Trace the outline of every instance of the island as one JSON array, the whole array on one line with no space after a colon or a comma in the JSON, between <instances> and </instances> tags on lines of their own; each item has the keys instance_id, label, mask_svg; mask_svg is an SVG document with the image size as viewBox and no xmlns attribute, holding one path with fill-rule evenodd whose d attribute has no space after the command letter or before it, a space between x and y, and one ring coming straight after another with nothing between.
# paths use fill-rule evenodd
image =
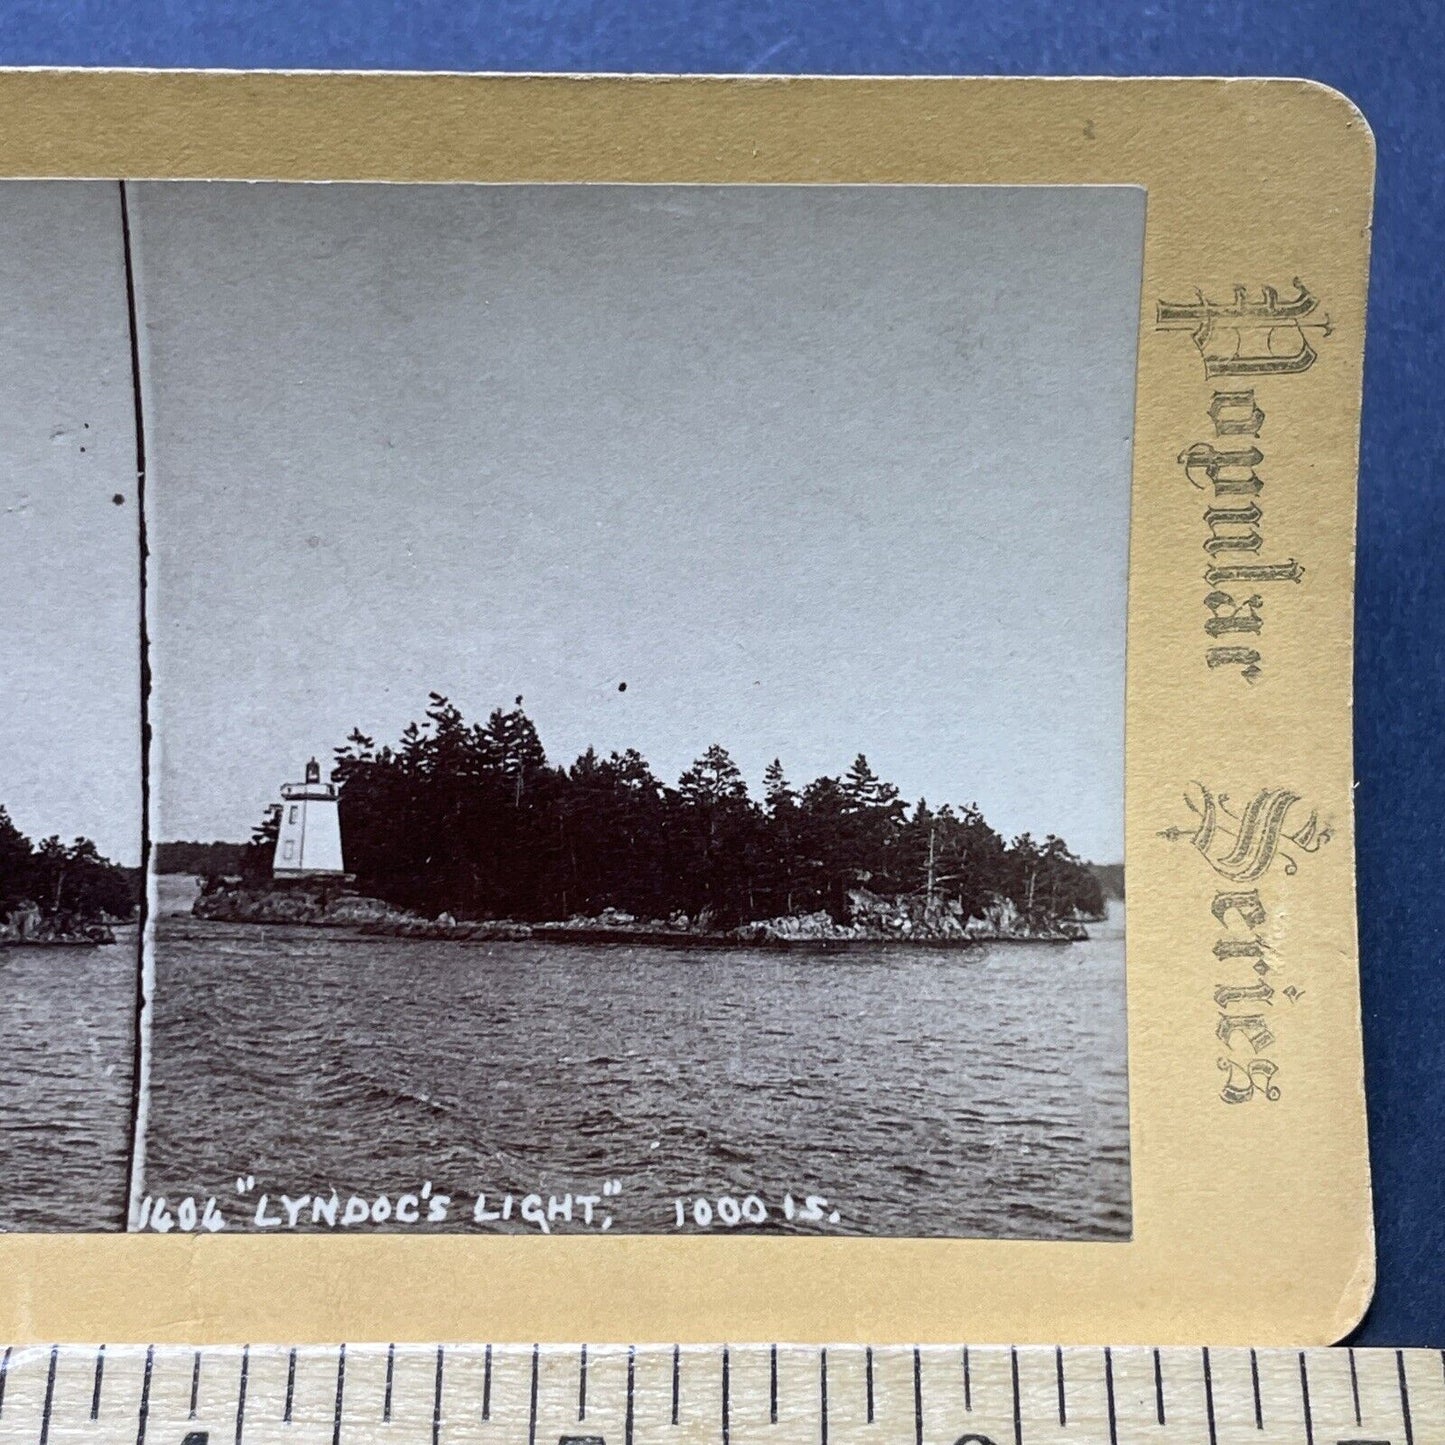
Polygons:
<instances>
[{"instance_id":1,"label":"island","mask_svg":"<svg viewBox=\"0 0 1445 1445\"><path fill-rule=\"evenodd\" d=\"M1083 938L1122 886L1122 871L1082 861L1058 836L1003 838L973 805L908 803L859 754L846 772L793 787L778 759L767 766L761 800L752 797L740 770L724 746L712 744L669 786L634 748L601 755L590 748L568 766L552 764L520 702L470 723L446 697L433 693L424 718L408 726L395 745L381 744L357 730L336 750L328 784L310 766L305 787L339 814L346 873L335 862L311 876L280 859L283 806L270 806L247 844L174 842L157 845L156 869L193 872L204 881L192 911L199 917L230 922L288 923L460 941L502 939L838 948L879 941L964 945L999 940L1067 942Z\"/></svg>"},{"instance_id":2,"label":"island","mask_svg":"<svg viewBox=\"0 0 1445 1445\"><path fill-rule=\"evenodd\" d=\"M49 836L36 845L17 828L5 807L0 805L0 946L37 945L97 945L115 943L114 925L135 919L139 902L139 873L105 859L91 840L80 836L67 846L56 836Z\"/></svg>"}]
</instances>

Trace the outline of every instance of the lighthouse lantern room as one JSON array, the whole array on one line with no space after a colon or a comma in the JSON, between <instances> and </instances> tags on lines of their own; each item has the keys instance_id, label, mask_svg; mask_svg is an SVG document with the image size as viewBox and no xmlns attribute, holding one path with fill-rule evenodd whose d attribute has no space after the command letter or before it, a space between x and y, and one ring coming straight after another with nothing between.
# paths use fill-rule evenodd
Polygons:
<instances>
[{"instance_id":1,"label":"lighthouse lantern room","mask_svg":"<svg viewBox=\"0 0 1445 1445\"><path fill-rule=\"evenodd\" d=\"M324 877L345 878L340 831L338 792L334 783L321 781L319 762L313 757L306 766L305 783L286 783L281 787L280 825L273 865L273 875L278 879Z\"/></svg>"}]
</instances>

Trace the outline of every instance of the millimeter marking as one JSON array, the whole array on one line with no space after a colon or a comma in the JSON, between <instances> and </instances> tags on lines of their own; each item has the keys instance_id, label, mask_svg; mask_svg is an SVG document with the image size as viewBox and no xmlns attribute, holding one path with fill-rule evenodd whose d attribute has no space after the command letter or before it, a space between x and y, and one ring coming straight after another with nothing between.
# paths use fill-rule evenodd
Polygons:
<instances>
[{"instance_id":1,"label":"millimeter marking","mask_svg":"<svg viewBox=\"0 0 1445 1445\"><path fill-rule=\"evenodd\" d=\"M916 1445L923 1445L924 1436L923 1423L923 1414L921 1356L919 1348L915 1347L913 1351L913 1389Z\"/></svg>"},{"instance_id":2,"label":"millimeter marking","mask_svg":"<svg viewBox=\"0 0 1445 1445\"><path fill-rule=\"evenodd\" d=\"M148 1424L150 1395L154 1363L154 1347L148 1347L145 1354L140 1400L138 1410L137 1445L144 1445Z\"/></svg>"},{"instance_id":3,"label":"millimeter marking","mask_svg":"<svg viewBox=\"0 0 1445 1445\"><path fill-rule=\"evenodd\" d=\"M346 1362L346 1346L344 1342L339 1348L338 1353L337 1378L334 1407L332 1441L332 1445L340 1445L344 1403ZM394 1354L394 1347L389 1347L388 1363L389 1367ZM388 1397L390 1392L390 1383L388 1379Z\"/></svg>"},{"instance_id":4,"label":"millimeter marking","mask_svg":"<svg viewBox=\"0 0 1445 1445\"><path fill-rule=\"evenodd\" d=\"M730 1437L730 1352L728 1347L724 1345L722 1357L721 1390L721 1419L722 1445L729 1445Z\"/></svg>"},{"instance_id":5,"label":"millimeter marking","mask_svg":"<svg viewBox=\"0 0 1445 1445\"><path fill-rule=\"evenodd\" d=\"M1018 1357L1017 1348L1011 1346L1010 1353L1013 1415L1013 1431L1014 1445L1022 1445L1023 1439Z\"/></svg>"},{"instance_id":6,"label":"millimeter marking","mask_svg":"<svg viewBox=\"0 0 1445 1445\"><path fill-rule=\"evenodd\" d=\"M1306 1435L1306 1445L1314 1445L1313 1417L1311 1408L1306 1358L1305 1351L1300 1351L1298 1356L1303 1417Z\"/></svg>"},{"instance_id":7,"label":"millimeter marking","mask_svg":"<svg viewBox=\"0 0 1445 1445\"><path fill-rule=\"evenodd\" d=\"M436 1350L434 1387L432 1413L432 1437L433 1445L439 1445L442 1415L442 1397L444 1378L444 1347L439 1345ZM532 1384L532 1395L531 1418L529 1424L529 1445L535 1442L537 1385L536 1358L534 1353Z\"/></svg>"},{"instance_id":8,"label":"millimeter marking","mask_svg":"<svg viewBox=\"0 0 1445 1445\"><path fill-rule=\"evenodd\" d=\"M96 1358L91 1406L89 1418L93 1421L98 1419L101 1402L104 1368L105 1345L101 1344L98 1348Z\"/></svg>"},{"instance_id":9,"label":"millimeter marking","mask_svg":"<svg viewBox=\"0 0 1445 1445\"><path fill-rule=\"evenodd\" d=\"M634 1426L635 1372L635 1349L629 1345L626 1382L625 1423L624 1428L625 1445L633 1445Z\"/></svg>"},{"instance_id":10,"label":"millimeter marking","mask_svg":"<svg viewBox=\"0 0 1445 1445\"><path fill-rule=\"evenodd\" d=\"M819 1364L820 1420L820 1445L828 1445L828 1391L827 1368L827 1351L825 1347L820 1351Z\"/></svg>"},{"instance_id":11,"label":"millimeter marking","mask_svg":"<svg viewBox=\"0 0 1445 1445\"><path fill-rule=\"evenodd\" d=\"M1400 1399L1406 1445L1413 1445L1414 1436L1410 1398L1406 1374L1404 1351L1396 1350L1396 1357Z\"/></svg>"},{"instance_id":12,"label":"millimeter marking","mask_svg":"<svg viewBox=\"0 0 1445 1445\"><path fill-rule=\"evenodd\" d=\"M530 1384L528 1435L529 1445L535 1445L536 1438L539 1383L539 1346L534 1344L532 1348ZM439 1420L441 1389L441 1356L439 1347L438 1355L436 1400L437 1404L437 1413L434 1419L434 1443L439 1430Z\"/></svg>"},{"instance_id":13,"label":"millimeter marking","mask_svg":"<svg viewBox=\"0 0 1445 1445\"><path fill-rule=\"evenodd\" d=\"M1147 1445L1159 1423L1170 1419L1169 1445L1241 1445L1240 1429L1266 1430L1264 1399L1270 1399L1269 1445L1356 1445L1362 1435L1400 1445L1445 1441L1445 1356L1437 1351L1239 1349L1233 1365L1209 1348L1015 1346L971 1347L961 1381L962 1347L830 1345L627 1346L626 1380L599 1365L598 1346L460 1344L178 1348L110 1345L46 1345L0 1351L0 1445L258 1445L297 1430L296 1444L364 1445L382 1428L389 1445L730 1445L860 1445L855 1431L867 1417L881 1442L907 1440L912 1445L1045 1445L1066 1433L1070 1445ZM334 1369L334 1402L308 1393ZM476 1433L488 1415L498 1428L494 1438ZM766 1443L754 1431L771 1420Z\"/></svg>"},{"instance_id":14,"label":"millimeter marking","mask_svg":"<svg viewBox=\"0 0 1445 1445\"><path fill-rule=\"evenodd\" d=\"M284 1423L288 1424L292 1422L294 1398L297 1349L293 1347L289 1350L286 1391L282 1418Z\"/></svg>"},{"instance_id":15,"label":"millimeter marking","mask_svg":"<svg viewBox=\"0 0 1445 1445\"><path fill-rule=\"evenodd\" d=\"M53 1408L55 1381L59 1350L58 1345L53 1345L50 1350L48 1372L44 1400L42 1408L42 1420L39 1440L41 1445L47 1445Z\"/></svg>"},{"instance_id":16,"label":"millimeter marking","mask_svg":"<svg viewBox=\"0 0 1445 1445\"><path fill-rule=\"evenodd\" d=\"M1107 1346L1104 1352L1107 1414L1110 1445L1117 1445L1117 1415L1112 1350Z\"/></svg>"},{"instance_id":17,"label":"millimeter marking","mask_svg":"<svg viewBox=\"0 0 1445 1445\"><path fill-rule=\"evenodd\" d=\"M1206 1345L1201 1351L1208 1431L1209 1445L1217 1445L1215 1406L1210 1355L1209 1349Z\"/></svg>"},{"instance_id":18,"label":"millimeter marking","mask_svg":"<svg viewBox=\"0 0 1445 1445\"><path fill-rule=\"evenodd\" d=\"M242 1445L249 1367L249 1346L243 1346L240 1369L235 1421L235 1445Z\"/></svg>"}]
</instances>

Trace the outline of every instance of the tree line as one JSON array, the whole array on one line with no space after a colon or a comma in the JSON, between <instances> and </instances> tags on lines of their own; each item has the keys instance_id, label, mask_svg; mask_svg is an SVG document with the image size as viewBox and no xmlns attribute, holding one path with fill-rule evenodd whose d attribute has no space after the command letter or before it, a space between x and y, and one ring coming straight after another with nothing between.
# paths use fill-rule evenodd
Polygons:
<instances>
[{"instance_id":1,"label":"tree line","mask_svg":"<svg viewBox=\"0 0 1445 1445\"><path fill-rule=\"evenodd\" d=\"M766 770L762 799L754 799L727 749L713 744L671 785L662 782L635 749L601 755L590 748L566 768L549 763L536 729L520 707L494 710L484 723L468 722L448 699L433 692L424 720L410 724L394 747L356 731L336 751L332 777L338 785L345 861L363 892L419 913L537 921L598 914L609 907L651 920L677 916L711 927L824 910L840 921L848 917L852 890L958 906L964 917L980 917L1004 899L1027 921L1102 916L1105 896L1095 873L1057 837L1003 839L974 806L910 804L859 755L845 774L793 787L776 759ZM276 822L268 817L252 838L252 868L269 872Z\"/></svg>"},{"instance_id":2,"label":"tree line","mask_svg":"<svg viewBox=\"0 0 1445 1445\"><path fill-rule=\"evenodd\" d=\"M120 920L132 918L138 906L138 870L125 868L102 857L93 841L80 836L67 846L57 835L45 838L37 846L17 828L4 806L0 804L0 919L27 905L36 907L45 918L88 922L107 917Z\"/></svg>"},{"instance_id":3,"label":"tree line","mask_svg":"<svg viewBox=\"0 0 1445 1445\"><path fill-rule=\"evenodd\" d=\"M203 877L241 874L253 865L249 844L219 841L203 842L191 840L159 841L153 846L151 858L154 871L160 874L189 874ZM268 858L265 866L271 866Z\"/></svg>"}]
</instances>

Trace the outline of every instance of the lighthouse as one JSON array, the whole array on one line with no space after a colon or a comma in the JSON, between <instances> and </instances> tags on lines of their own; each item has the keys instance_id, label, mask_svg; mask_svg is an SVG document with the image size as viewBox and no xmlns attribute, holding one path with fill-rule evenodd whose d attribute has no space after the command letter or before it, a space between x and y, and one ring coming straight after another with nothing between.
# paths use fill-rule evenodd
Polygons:
<instances>
[{"instance_id":1,"label":"lighthouse","mask_svg":"<svg viewBox=\"0 0 1445 1445\"><path fill-rule=\"evenodd\" d=\"M273 865L273 876L278 879L311 878L345 878L340 834L338 793L335 784L321 781L319 762L313 757L306 766L304 783L286 783L281 787L280 825Z\"/></svg>"}]
</instances>

